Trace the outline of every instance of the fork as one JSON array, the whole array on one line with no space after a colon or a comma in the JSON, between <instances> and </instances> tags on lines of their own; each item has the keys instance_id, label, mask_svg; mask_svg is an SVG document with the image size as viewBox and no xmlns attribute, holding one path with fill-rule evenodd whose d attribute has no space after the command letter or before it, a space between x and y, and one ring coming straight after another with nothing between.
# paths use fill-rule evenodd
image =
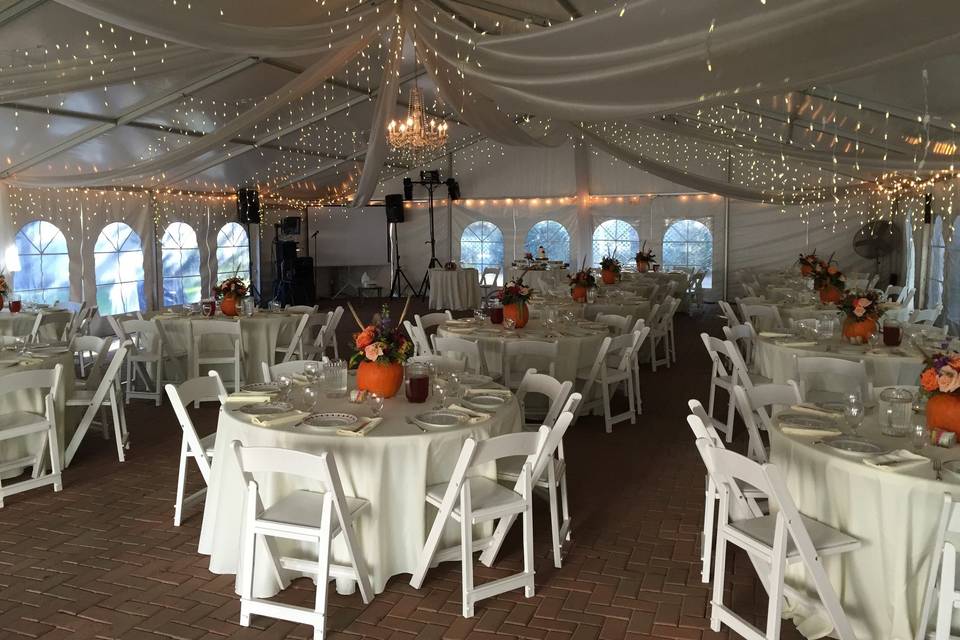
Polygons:
<instances>
[{"instance_id":1,"label":"fork","mask_svg":"<svg viewBox=\"0 0 960 640\"><path fill-rule=\"evenodd\" d=\"M410 417L408 416L406 419L407 423L417 427L421 432L427 433L429 431L423 427L415 421Z\"/></svg>"},{"instance_id":2,"label":"fork","mask_svg":"<svg viewBox=\"0 0 960 640\"><path fill-rule=\"evenodd\" d=\"M942 480L942 474L941 470L942 468L942 460L938 457L932 457L932 467L935 474L937 480Z\"/></svg>"}]
</instances>

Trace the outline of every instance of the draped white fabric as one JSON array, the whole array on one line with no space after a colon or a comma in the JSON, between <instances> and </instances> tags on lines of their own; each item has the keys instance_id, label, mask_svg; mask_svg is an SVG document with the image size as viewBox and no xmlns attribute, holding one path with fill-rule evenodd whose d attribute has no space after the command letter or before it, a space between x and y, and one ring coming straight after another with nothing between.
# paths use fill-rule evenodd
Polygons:
<instances>
[{"instance_id":1,"label":"draped white fabric","mask_svg":"<svg viewBox=\"0 0 960 640\"><path fill-rule=\"evenodd\" d=\"M316 16L308 18L309 24L285 26L258 26L203 19L196 15L185 21L180 14L169 10L169 2L158 0L57 0L59 4L130 30L192 47L235 54L286 57L321 53L356 38L356 28L364 26L364 21L376 21L381 17L395 12L390 4L364 4L346 12L342 17L330 18L323 4L316 3Z\"/></svg>"}]
</instances>

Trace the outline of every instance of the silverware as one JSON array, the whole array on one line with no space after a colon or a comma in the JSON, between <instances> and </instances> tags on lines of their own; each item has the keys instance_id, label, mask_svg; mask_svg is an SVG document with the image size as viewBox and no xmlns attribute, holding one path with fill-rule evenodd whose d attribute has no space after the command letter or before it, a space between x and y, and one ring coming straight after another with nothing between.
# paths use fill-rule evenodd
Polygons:
<instances>
[{"instance_id":1,"label":"silverware","mask_svg":"<svg viewBox=\"0 0 960 640\"><path fill-rule=\"evenodd\" d=\"M423 427L418 423L408 416L406 419L407 423L417 427L421 432L427 433L429 431Z\"/></svg>"},{"instance_id":2,"label":"silverware","mask_svg":"<svg viewBox=\"0 0 960 640\"><path fill-rule=\"evenodd\" d=\"M932 467L935 474L937 480L942 480L942 471L941 473L942 465L942 460L938 457L933 457L931 461L932 461Z\"/></svg>"}]
</instances>

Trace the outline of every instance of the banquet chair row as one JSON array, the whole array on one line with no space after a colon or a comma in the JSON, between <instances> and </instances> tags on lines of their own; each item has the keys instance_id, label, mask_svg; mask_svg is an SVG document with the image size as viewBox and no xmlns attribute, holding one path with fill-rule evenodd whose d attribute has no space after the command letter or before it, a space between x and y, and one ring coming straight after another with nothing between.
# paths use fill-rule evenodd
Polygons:
<instances>
[{"instance_id":1,"label":"banquet chair row","mask_svg":"<svg viewBox=\"0 0 960 640\"><path fill-rule=\"evenodd\" d=\"M711 368L708 405L707 414L710 418L712 427L723 433L728 444L733 438L735 411L735 401L733 397L733 387L738 384L748 388L760 384L771 383L769 379L750 371L737 343L730 340L721 340L701 332L701 338L711 362ZM717 388L725 390L728 394L727 417L725 423L713 418Z\"/></svg>"},{"instance_id":2,"label":"banquet chair row","mask_svg":"<svg viewBox=\"0 0 960 640\"><path fill-rule=\"evenodd\" d=\"M577 381L581 386L582 402L578 416L585 410L600 410L603 414L605 431L611 434L615 423L629 420L632 424L636 424L636 417L640 412L640 399L638 369L638 352L652 331L648 326L641 329L618 336L604 338L591 367L577 372ZM616 392L622 385L625 389L628 403L628 410L616 415L612 413L611 401Z\"/></svg>"},{"instance_id":3,"label":"banquet chair row","mask_svg":"<svg viewBox=\"0 0 960 640\"><path fill-rule=\"evenodd\" d=\"M927 324L932 325L936 323L943 311L943 304L939 304L933 308L913 311L908 319L911 324Z\"/></svg>"},{"instance_id":4,"label":"banquet chair row","mask_svg":"<svg viewBox=\"0 0 960 640\"><path fill-rule=\"evenodd\" d=\"M651 317L648 326L650 333L650 350L651 370L655 372L658 366L665 365L669 369L672 362L676 362L676 354L674 328L674 316L681 303L681 299L668 296L660 305L656 314ZM659 345L663 345L663 358L658 357L657 353Z\"/></svg>"},{"instance_id":5,"label":"banquet chair row","mask_svg":"<svg viewBox=\"0 0 960 640\"><path fill-rule=\"evenodd\" d=\"M855 640L856 636L821 563L821 558L851 552L861 547L860 541L839 530L805 516L798 510L778 468L771 464L761 464L726 448L694 411L686 420L696 436L696 445L708 472L710 487L716 494L707 496L707 509L717 509L715 528L712 515L704 524L712 533L712 541L704 540L704 545L710 544L713 559L710 629L719 633L724 625L740 636L757 640L777 640L780 636L785 597L799 595L783 581L788 565L802 564L839 640ZM768 603L765 628L761 630L733 611L724 601L728 544L735 546L746 552L768 594ZM761 496L771 504L768 515L763 512L757 501Z\"/></svg>"}]
</instances>

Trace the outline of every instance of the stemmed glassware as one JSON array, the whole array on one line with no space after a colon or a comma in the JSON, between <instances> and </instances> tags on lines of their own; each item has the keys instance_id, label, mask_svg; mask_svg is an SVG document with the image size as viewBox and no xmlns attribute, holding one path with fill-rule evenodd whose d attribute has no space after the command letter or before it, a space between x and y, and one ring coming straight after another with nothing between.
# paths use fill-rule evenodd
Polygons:
<instances>
[{"instance_id":1,"label":"stemmed glassware","mask_svg":"<svg viewBox=\"0 0 960 640\"><path fill-rule=\"evenodd\" d=\"M293 383L292 378L283 375L278 377L277 381L278 391L278 399L285 402L289 400L291 394Z\"/></svg>"}]
</instances>

